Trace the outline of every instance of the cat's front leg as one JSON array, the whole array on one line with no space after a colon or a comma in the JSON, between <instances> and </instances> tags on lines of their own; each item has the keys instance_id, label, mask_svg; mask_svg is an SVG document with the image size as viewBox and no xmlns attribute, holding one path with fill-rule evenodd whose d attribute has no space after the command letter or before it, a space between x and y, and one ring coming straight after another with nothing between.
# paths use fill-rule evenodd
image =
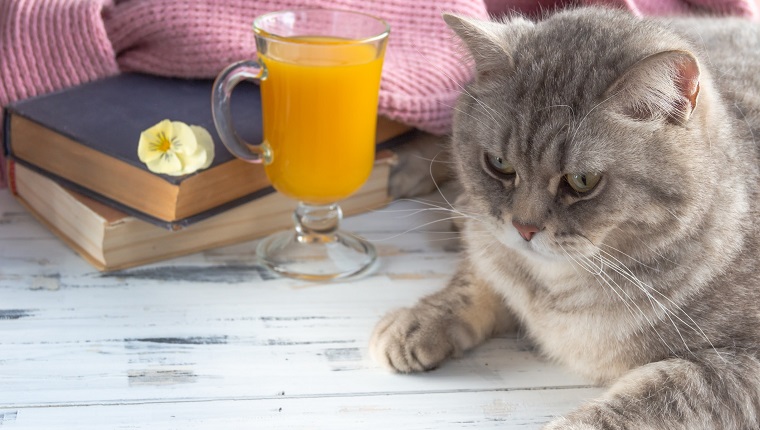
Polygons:
<instances>
[{"instance_id":1,"label":"cat's front leg","mask_svg":"<svg viewBox=\"0 0 760 430\"><path fill-rule=\"evenodd\" d=\"M547 425L543 430L599 430L608 429L631 430L689 430L702 429L739 430L760 428L760 362L756 351L727 349L710 350L686 353L683 358L675 358L648 364L630 372L616 382L604 396Z\"/></svg>"},{"instance_id":2,"label":"cat's front leg","mask_svg":"<svg viewBox=\"0 0 760 430\"><path fill-rule=\"evenodd\" d=\"M435 368L446 359L478 345L497 332L509 330L515 326L514 319L504 306L502 297L491 289L487 284L475 276L467 263L463 263L446 288L434 294L423 298L413 307L400 309L390 312L377 325L370 340L370 351L375 360L395 371L405 373L430 370Z\"/></svg>"}]
</instances>

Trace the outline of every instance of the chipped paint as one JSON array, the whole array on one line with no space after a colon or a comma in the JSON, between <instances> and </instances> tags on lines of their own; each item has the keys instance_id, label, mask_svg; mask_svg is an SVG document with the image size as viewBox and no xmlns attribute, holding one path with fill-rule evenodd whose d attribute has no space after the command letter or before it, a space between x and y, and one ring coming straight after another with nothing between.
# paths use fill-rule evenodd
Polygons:
<instances>
[{"instance_id":1,"label":"chipped paint","mask_svg":"<svg viewBox=\"0 0 760 430\"><path fill-rule=\"evenodd\" d=\"M415 273L388 273L385 275L392 280L398 281L399 280L421 280L432 279L447 278L450 276L437 273L430 272L424 273L413 272Z\"/></svg>"},{"instance_id":2,"label":"chipped paint","mask_svg":"<svg viewBox=\"0 0 760 430\"><path fill-rule=\"evenodd\" d=\"M360 406L354 406L348 407L348 406L340 408L338 412L342 414L364 414L371 413L388 412L392 409L385 407L376 406L368 405L362 405Z\"/></svg>"},{"instance_id":3,"label":"chipped paint","mask_svg":"<svg viewBox=\"0 0 760 430\"><path fill-rule=\"evenodd\" d=\"M188 345L212 345L227 344L227 336L212 336L210 337L161 337L149 338L125 339L126 342L141 342L163 344Z\"/></svg>"},{"instance_id":4,"label":"chipped paint","mask_svg":"<svg viewBox=\"0 0 760 430\"><path fill-rule=\"evenodd\" d=\"M189 370L181 369L137 369L133 370L129 370L127 375L130 386L146 386L144 385L161 386L183 384L187 384L196 382L198 377L195 373Z\"/></svg>"},{"instance_id":5,"label":"chipped paint","mask_svg":"<svg viewBox=\"0 0 760 430\"><path fill-rule=\"evenodd\" d=\"M312 341L293 341L281 339L268 339L265 344L271 346L287 346L308 345L331 344L340 344L355 343L355 340L334 340Z\"/></svg>"},{"instance_id":6,"label":"chipped paint","mask_svg":"<svg viewBox=\"0 0 760 430\"><path fill-rule=\"evenodd\" d=\"M55 291L59 290L61 285L60 280L60 275L58 274L53 275L35 276L32 280L29 287L30 290L40 290Z\"/></svg>"},{"instance_id":7,"label":"chipped paint","mask_svg":"<svg viewBox=\"0 0 760 430\"><path fill-rule=\"evenodd\" d=\"M31 215L26 212L21 211L19 212L2 212L0 215L0 225L9 225L14 223L18 223L19 221L24 220L31 219Z\"/></svg>"},{"instance_id":8,"label":"chipped paint","mask_svg":"<svg viewBox=\"0 0 760 430\"><path fill-rule=\"evenodd\" d=\"M328 361L334 362L339 361L362 361L362 356L361 351L357 348L330 348L325 350L324 354Z\"/></svg>"},{"instance_id":9,"label":"chipped paint","mask_svg":"<svg viewBox=\"0 0 760 430\"><path fill-rule=\"evenodd\" d=\"M264 322L277 321L295 321L318 320L343 319L349 319L347 318L339 318L323 316L305 316L281 317L267 316L263 316L259 319Z\"/></svg>"},{"instance_id":10,"label":"chipped paint","mask_svg":"<svg viewBox=\"0 0 760 430\"><path fill-rule=\"evenodd\" d=\"M125 270L101 274L105 278L134 279L138 280L171 281L175 282L180 281L206 283L219 283L232 284L260 280L271 280L279 278L261 265L239 265L225 265L204 267L192 266L167 266Z\"/></svg>"},{"instance_id":11,"label":"chipped paint","mask_svg":"<svg viewBox=\"0 0 760 430\"><path fill-rule=\"evenodd\" d=\"M483 413L487 419L494 420L500 420L508 417L512 415L516 409L516 405L511 403L506 402L500 399L494 399L491 403L486 405L482 406Z\"/></svg>"},{"instance_id":12,"label":"chipped paint","mask_svg":"<svg viewBox=\"0 0 760 430\"><path fill-rule=\"evenodd\" d=\"M4 310L0 309L0 320L15 320L32 316L34 315L32 310L14 309L6 309Z\"/></svg>"},{"instance_id":13,"label":"chipped paint","mask_svg":"<svg viewBox=\"0 0 760 430\"><path fill-rule=\"evenodd\" d=\"M0 410L0 426L7 424L13 423L16 419L18 414L18 411L12 410L14 411L4 411Z\"/></svg>"}]
</instances>

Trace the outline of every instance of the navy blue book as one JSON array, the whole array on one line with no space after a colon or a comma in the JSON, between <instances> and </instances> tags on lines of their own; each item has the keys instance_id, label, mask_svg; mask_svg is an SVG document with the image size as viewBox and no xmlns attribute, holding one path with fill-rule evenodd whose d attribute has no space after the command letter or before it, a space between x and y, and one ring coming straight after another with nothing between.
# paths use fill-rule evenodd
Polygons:
<instances>
[{"instance_id":1,"label":"navy blue book","mask_svg":"<svg viewBox=\"0 0 760 430\"><path fill-rule=\"evenodd\" d=\"M247 163L232 156L222 144L215 130L210 107L212 80L193 80L165 78L141 74L122 74L49 94L17 102L7 107L4 115L6 152L12 160L54 179L65 186L145 220L173 229L178 229L232 207L273 192L262 166ZM141 132L164 119L202 126L213 136L216 157L210 167L192 174L177 177L153 173L138 159L137 146ZM261 106L258 86L243 82L236 90L232 99L233 122L240 135L249 142L260 142L262 138ZM378 123L378 140L382 142L405 140L402 136L410 127L382 119Z\"/></svg>"},{"instance_id":2,"label":"navy blue book","mask_svg":"<svg viewBox=\"0 0 760 430\"><path fill-rule=\"evenodd\" d=\"M122 74L12 104L5 109L5 141L10 158L47 175L79 191L155 222L164 223L170 228L178 228L195 217L204 217L224 208L273 192L265 175L263 166L249 164L233 157L222 144L214 128L210 108L211 80L172 79L140 74ZM215 147L215 159L209 168L184 176L172 176L153 173L138 158L137 149L140 133L164 119L202 126L211 133ZM233 98L233 111L240 134L250 141L257 142L262 140L260 97L257 85L240 85Z\"/></svg>"}]
</instances>

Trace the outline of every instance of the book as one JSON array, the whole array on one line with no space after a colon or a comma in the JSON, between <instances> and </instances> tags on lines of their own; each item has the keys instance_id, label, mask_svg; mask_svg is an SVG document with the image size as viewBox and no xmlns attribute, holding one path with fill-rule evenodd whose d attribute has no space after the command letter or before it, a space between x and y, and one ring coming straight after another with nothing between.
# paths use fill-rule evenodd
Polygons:
<instances>
[{"instance_id":1,"label":"book","mask_svg":"<svg viewBox=\"0 0 760 430\"><path fill-rule=\"evenodd\" d=\"M171 229L178 229L273 191L261 165L251 164L235 158L222 144L213 124L210 102L213 81L166 78L141 74L126 73L14 103L4 109L6 151L9 156L58 180L62 180L93 198L115 205L121 210ZM216 157L210 167L192 174L178 177L153 173L137 157L139 133L164 119L171 119L206 128L214 140ZM261 110L258 86L251 83L240 83L232 98L233 119L237 132L250 143L262 141ZM379 117L377 142L387 142L411 130L409 126Z\"/></svg>"},{"instance_id":2,"label":"book","mask_svg":"<svg viewBox=\"0 0 760 430\"><path fill-rule=\"evenodd\" d=\"M171 231L140 219L70 189L53 179L13 160L8 161L8 182L12 194L37 219L71 248L97 269L101 271L114 271L142 265L214 248L256 239L282 229L293 227L292 214L297 202L278 193L273 193L239 205L177 231ZM344 214L350 215L378 208L389 203L388 184L391 167L395 161L395 156L390 150L379 151L370 178L358 192L340 203Z\"/></svg>"}]
</instances>

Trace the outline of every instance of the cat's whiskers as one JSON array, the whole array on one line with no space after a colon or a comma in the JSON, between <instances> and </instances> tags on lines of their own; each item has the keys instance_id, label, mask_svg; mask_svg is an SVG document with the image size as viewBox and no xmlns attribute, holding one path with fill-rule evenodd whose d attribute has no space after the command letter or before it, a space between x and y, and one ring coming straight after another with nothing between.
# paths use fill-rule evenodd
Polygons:
<instances>
[{"instance_id":1,"label":"cat's whiskers","mask_svg":"<svg viewBox=\"0 0 760 430\"><path fill-rule=\"evenodd\" d=\"M731 73L734 72L734 67L720 67L714 63L711 58L710 54L704 39L701 34L696 34L700 39L702 43L703 48L700 54L704 57L712 70L721 72L718 75L713 77L713 81L718 81L722 79L727 76L735 77L735 75Z\"/></svg>"},{"instance_id":2,"label":"cat's whiskers","mask_svg":"<svg viewBox=\"0 0 760 430\"><path fill-rule=\"evenodd\" d=\"M614 293L629 310L634 318L633 310L631 307L615 288L610 285L607 281L602 278L604 284L599 280L603 272L603 267L597 267L591 260L579 253L574 248L573 251L579 257L577 258L573 257L561 244L558 244L567 257L578 266L582 268L593 276L593 277L602 288L606 290L605 285Z\"/></svg>"},{"instance_id":3,"label":"cat's whiskers","mask_svg":"<svg viewBox=\"0 0 760 430\"><path fill-rule=\"evenodd\" d=\"M702 336L716 353L720 358L720 355L715 347L706 334L699 325L683 308L683 307L654 287L642 281L621 261L616 257L608 252L596 247L601 258L609 261L607 266L627 280L635 286L647 296L650 301L654 301L670 320L679 335L684 343L687 351L691 352L689 347L677 326L670 316L671 315L684 325ZM676 309L677 313L665 305L651 294L655 293ZM684 315L691 323L688 322L679 316L679 313Z\"/></svg>"},{"instance_id":4,"label":"cat's whiskers","mask_svg":"<svg viewBox=\"0 0 760 430\"><path fill-rule=\"evenodd\" d=\"M401 202L405 201L427 206L423 208L415 208L395 210L387 210L383 209L375 211L381 213L393 213L410 212L399 218L406 218L428 212L444 212L456 215L433 220L411 228L403 232L385 238L371 239L374 241L385 241L394 239L403 235L414 231L418 231L423 228L438 223L451 221L461 219L472 219L482 223L483 221L476 217L475 214L470 214L453 208L436 183L436 187L443 198L450 207L445 207L440 205L436 202L419 199L398 199L397 201Z\"/></svg>"},{"instance_id":5,"label":"cat's whiskers","mask_svg":"<svg viewBox=\"0 0 760 430\"><path fill-rule=\"evenodd\" d=\"M421 214L427 212L434 212L441 211L456 214L456 216L452 216L435 220L416 226L398 234L386 238L374 239L372 241L384 241L393 239L414 231L418 231L423 228L441 222L452 221L460 219L472 219L479 222L482 225L487 223L478 217L473 213L468 213L458 209L455 209L453 205L448 199L441 189L433 173L433 163L440 162L436 159L444 151L440 151L430 160L429 170L429 174L439 194L449 207L440 206L436 201L426 201L422 199L399 199L396 201L408 201L427 206L426 208L418 208L395 210L378 210L374 212L396 213L403 212L410 212L400 218L405 218ZM485 238L493 234L485 230L477 231L470 230L468 234L482 234ZM455 234L461 236L463 232L457 231L438 232L430 231L425 231L425 233L442 233ZM445 238L439 240L451 240L454 238ZM458 109L461 112L471 116L465 112ZM448 163L454 164L452 161Z\"/></svg>"},{"instance_id":6,"label":"cat's whiskers","mask_svg":"<svg viewBox=\"0 0 760 430\"><path fill-rule=\"evenodd\" d=\"M397 202L409 202L427 205L433 207L440 208L449 210L447 208L441 207L438 200L432 199L426 199L422 197L415 197L414 199L408 198L401 198L394 200ZM412 208L408 210L413 210Z\"/></svg>"},{"instance_id":7,"label":"cat's whiskers","mask_svg":"<svg viewBox=\"0 0 760 430\"><path fill-rule=\"evenodd\" d=\"M440 237L435 239L427 238L426 241L431 242L444 242L463 239L464 232L454 231L445 232L443 231L439 231L437 232L427 230L423 232L428 235L428 233L445 235L447 233L453 235L446 237ZM479 231L475 232L469 231L467 234L469 238L479 238L487 239L492 237L491 233L486 231ZM487 242L487 249L497 245L491 242Z\"/></svg>"},{"instance_id":8,"label":"cat's whiskers","mask_svg":"<svg viewBox=\"0 0 760 430\"><path fill-rule=\"evenodd\" d=\"M647 322L661 341L665 347L675 354L675 350L671 346L662 336L657 330L653 320L641 309L636 301L629 295L627 291L614 280L612 276L602 270L598 273L588 270L601 285L600 278L620 299L629 310L635 320L637 316L633 313L631 305L622 297L618 290L622 292L630 302L638 309L639 313ZM589 264L595 267L589 258L584 255L571 246L572 250L581 258L587 260ZM650 305L656 310L655 304L656 300L648 294ZM597 254L601 261L605 259L602 256ZM567 253L567 252L560 243L560 247ZM678 332L678 330L671 318L671 321ZM600 264L600 269L604 266ZM613 267L608 264L607 267ZM578 261L571 257L576 262Z\"/></svg>"},{"instance_id":9,"label":"cat's whiskers","mask_svg":"<svg viewBox=\"0 0 760 430\"><path fill-rule=\"evenodd\" d=\"M594 276L600 275L602 271L602 267L599 267L598 270L593 270L590 268L598 269L590 262L584 265L580 262L565 250L564 246L560 242L558 244L565 254L574 262ZM581 254L577 252L574 248L573 250L578 256L582 258L587 258Z\"/></svg>"},{"instance_id":10,"label":"cat's whiskers","mask_svg":"<svg viewBox=\"0 0 760 430\"><path fill-rule=\"evenodd\" d=\"M615 272L623 276L623 278L627 280L645 294L655 314L659 308L674 328L688 352L692 353L686 341L677 325L671 316L672 314L683 323L681 319L666 307L643 287L637 277L632 274L629 276L617 266L613 264L607 265ZM642 314L647 320L658 335L666 347L670 350L672 354L677 354L674 350L659 334L656 330L653 324L642 311ZM612 278L610 274L605 274L609 277Z\"/></svg>"},{"instance_id":11,"label":"cat's whiskers","mask_svg":"<svg viewBox=\"0 0 760 430\"><path fill-rule=\"evenodd\" d=\"M477 214L473 213L469 213L464 211L460 209L455 209L452 207L447 207L441 206L434 201L421 199L413 199L403 198L395 201L399 202L411 202L428 206L427 208L415 208L396 210L400 212L403 211L423 211L427 209L433 210L446 211L454 213L474 219L478 221L483 222L483 220L477 218ZM387 212L384 209L381 209L376 212ZM447 200L446 203L450 203ZM390 212L394 211L387 211Z\"/></svg>"},{"instance_id":12,"label":"cat's whiskers","mask_svg":"<svg viewBox=\"0 0 760 430\"><path fill-rule=\"evenodd\" d=\"M677 262L669 258L664 254L662 250L652 247L648 242L637 235L632 236L632 238L642 245L650 252L654 254L661 260L668 263L672 264L676 266L683 267L683 264ZM620 251L606 244L602 244L602 245L614 250L620 253ZM616 230L624 231L620 226L618 226L614 229ZM653 270L661 271L659 268L654 267ZM591 245L595 246L592 242Z\"/></svg>"},{"instance_id":13,"label":"cat's whiskers","mask_svg":"<svg viewBox=\"0 0 760 430\"><path fill-rule=\"evenodd\" d=\"M457 162L451 161L445 161L435 160L435 158L427 158L416 154L412 157L433 163L448 164L455 165L456 163Z\"/></svg>"},{"instance_id":14,"label":"cat's whiskers","mask_svg":"<svg viewBox=\"0 0 760 430\"><path fill-rule=\"evenodd\" d=\"M475 97L459 82L450 75L444 70L438 66L436 61L431 61L416 45L415 48L419 55L427 60L429 64L433 65L442 75L448 79L455 85L461 89L461 94L465 94L471 98L482 107L495 123L500 124L493 115L494 114L502 116L505 120L506 118L504 114L489 106ZM448 107L452 107L445 104L444 105Z\"/></svg>"},{"instance_id":15,"label":"cat's whiskers","mask_svg":"<svg viewBox=\"0 0 760 430\"><path fill-rule=\"evenodd\" d=\"M609 273L604 272L603 275L606 279L615 284L619 290L623 292L626 296L636 307L641 315L646 321L663 344L672 354L676 354L675 350L664 338L657 329L653 321L643 310L621 285L619 285ZM653 310L656 310L655 304L656 300L649 296L649 304L652 306Z\"/></svg>"},{"instance_id":16,"label":"cat's whiskers","mask_svg":"<svg viewBox=\"0 0 760 430\"><path fill-rule=\"evenodd\" d=\"M640 265L658 272L661 270L657 268L650 266L646 264L626 253L610 245L603 243L600 245L603 246L612 250L628 258ZM598 250L602 251L601 249Z\"/></svg>"},{"instance_id":17,"label":"cat's whiskers","mask_svg":"<svg viewBox=\"0 0 760 430\"><path fill-rule=\"evenodd\" d=\"M451 221L461 219L471 219L477 221L481 224L485 224L485 222L473 214L469 214L460 210L454 209L450 202L445 197L436 183L439 192L450 208L443 207L431 202L429 202L413 199L401 199L398 201L407 201L429 206L425 208L418 208L408 209L413 213L404 215L403 218L430 211L433 212L447 212L456 215L433 220L411 228L405 231L389 237L377 239L373 239L373 241L382 241L391 240L414 231L418 231L423 228L437 223ZM402 212L408 210L399 210Z\"/></svg>"},{"instance_id":18,"label":"cat's whiskers","mask_svg":"<svg viewBox=\"0 0 760 430\"><path fill-rule=\"evenodd\" d=\"M689 224L688 220L686 220L681 216L676 213L672 208L666 208L665 210L683 225Z\"/></svg>"},{"instance_id":19,"label":"cat's whiskers","mask_svg":"<svg viewBox=\"0 0 760 430\"><path fill-rule=\"evenodd\" d=\"M547 106L543 108L538 109L534 112L539 112L545 110L558 107L564 107L570 109L573 117L575 116L575 112L572 106L565 104L555 104L557 105L553 105Z\"/></svg>"},{"instance_id":20,"label":"cat's whiskers","mask_svg":"<svg viewBox=\"0 0 760 430\"><path fill-rule=\"evenodd\" d=\"M466 95L473 99L482 109L484 112L490 116L492 120L498 124L504 125L504 123L497 120L493 115L494 114L499 115L503 120L507 119L505 115L497 110L493 108L477 98L468 91L464 86L457 82L452 80L461 90L459 93L461 95Z\"/></svg>"},{"instance_id":21,"label":"cat's whiskers","mask_svg":"<svg viewBox=\"0 0 760 430\"><path fill-rule=\"evenodd\" d=\"M433 158L429 165L429 174L439 194L448 205L455 213L457 212L454 207L449 201L444 194L435 178L435 176L433 173L433 164L438 157L442 151L439 151Z\"/></svg>"},{"instance_id":22,"label":"cat's whiskers","mask_svg":"<svg viewBox=\"0 0 760 430\"><path fill-rule=\"evenodd\" d=\"M555 105L551 105L537 110L534 112L540 112L549 109L559 107L564 107L570 109L570 117L568 123L560 129L555 137L555 138L566 128L573 130L573 124L575 117L575 111L573 107L569 105L565 104L559 104Z\"/></svg>"},{"instance_id":23,"label":"cat's whiskers","mask_svg":"<svg viewBox=\"0 0 760 430\"><path fill-rule=\"evenodd\" d=\"M664 261L677 266L682 266L681 264L674 261L663 254L662 251L655 249L649 245L646 241L641 238L637 236L634 238L650 251L655 254ZM658 270L660 269L655 269Z\"/></svg>"},{"instance_id":24,"label":"cat's whiskers","mask_svg":"<svg viewBox=\"0 0 760 430\"><path fill-rule=\"evenodd\" d=\"M602 288L604 290L606 290L605 285L600 281L600 277L603 272L600 267L599 271L592 270L591 267L596 268L591 261L580 261L575 258L560 244L558 244L567 257L578 266L582 268L592 275ZM607 286L621 301L626 307L633 318L636 319L636 316L632 306L621 295L616 288L611 285L603 278L602 279ZM578 253L577 253L579 257L586 259L586 257Z\"/></svg>"},{"instance_id":25,"label":"cat's whiskers","mask_svg":"<svg viewBox=\"0 0 760 430\"><path fill-rule=\"evenodd\" d=\"M490 126L484 122L479 118L455 106L454 106L441 102L441 104L463 114L473 119L479 123L486 128L494 131L498 130L495 128ZM499 125L498 121L495 125Z\"/></svg>"},{"instance_id":26,"label":"cat's whiskers","mask_svg":"<svg viewBox=\"0 0 760 430\"><path fill-rule=\"evenodd\" d=\"M661 304L661 302L645 291L645 294L655 300L665 312L669 313L684 325L703 337L705 340L716 353L717 356L722 358L720 354L712 342L696 321L683 309L683 307L650 285L641 282L640 287L648 290L654 292L674 307L677 313ZM679 316L679 313L684 315L691 323L688 322ZM689 348L686 349L691 352Z\"/></svg>"},{"instance_id":27,"label":"cat's whiskers","mask_svg":"<svg viewBox=\"0 0 760 430\"><path fill-rule=\"evenodd\" d=\"M502 115L500 113L475 97L470 93L465 90L464 92L460 91L459 94L467 96L471 98L477 102L477 106L472 106L486 115L497 125L502 126L506 125L505 122L506 118L502 118L502 120L497 119L492 112ZM442 105L452 107L442 102L441 102Z\"/></svg>"},{"instance_id":28,"label":"cat's whiskers","mask_svg":"<svg viewBox=\"0 0 760 430\"><path fill-rule=\"evenodd\" d=\"M423 228L441 222L450 221L454 219L459 219L464 217L460 216L457 216L455 217L450 217L439 219L433 220L411 228L397 234L383 238L373 238L372 241L374 242L378 242L391 240L412 232L418 231Z\"/></svg>"},{"instance_id":29,"label":"cat's whiskers","mask_svg":"<svg viewBox=\"0 0 760 430\"><path fill-rule=\"evenodd\" d=\"M577 133L581 128L586 119L588 118L591 113L608 101L620 94L620 91L614 93L591 108L584 116L575 128L575 130L570 140L571 145L574 141L575 137Z\"/></svg>"},{"instance_id":30,"label":"cat's whiskers","mask_svg":"<svg viewBox=\"0 0 760 430\"><path fill-rule=\"evenodd\" d=\"M757 146L757 142L754 133L753 129L742 109L739 107L738 102L735 102L734 105L736 109L742 116L742 118L745 123L746 124L752 138L753 144L754 142L756 147Z\"/></svg>"},{"instance_id":31,"label":"cat's whiskers","mask_svg":"<svg viewBox=\"0 0 760 430\"><path fill-rule=\"evenodd\" d=\"M403 219L418 215L427 212L452 212L452 210L447 208L435 207L430 207L426 208L418 208L406 209L388 210L384 209L372 211L376 213L391 214L403 214L403 215L395 218L399 219Z\"/></svg>"}]
</instances>

